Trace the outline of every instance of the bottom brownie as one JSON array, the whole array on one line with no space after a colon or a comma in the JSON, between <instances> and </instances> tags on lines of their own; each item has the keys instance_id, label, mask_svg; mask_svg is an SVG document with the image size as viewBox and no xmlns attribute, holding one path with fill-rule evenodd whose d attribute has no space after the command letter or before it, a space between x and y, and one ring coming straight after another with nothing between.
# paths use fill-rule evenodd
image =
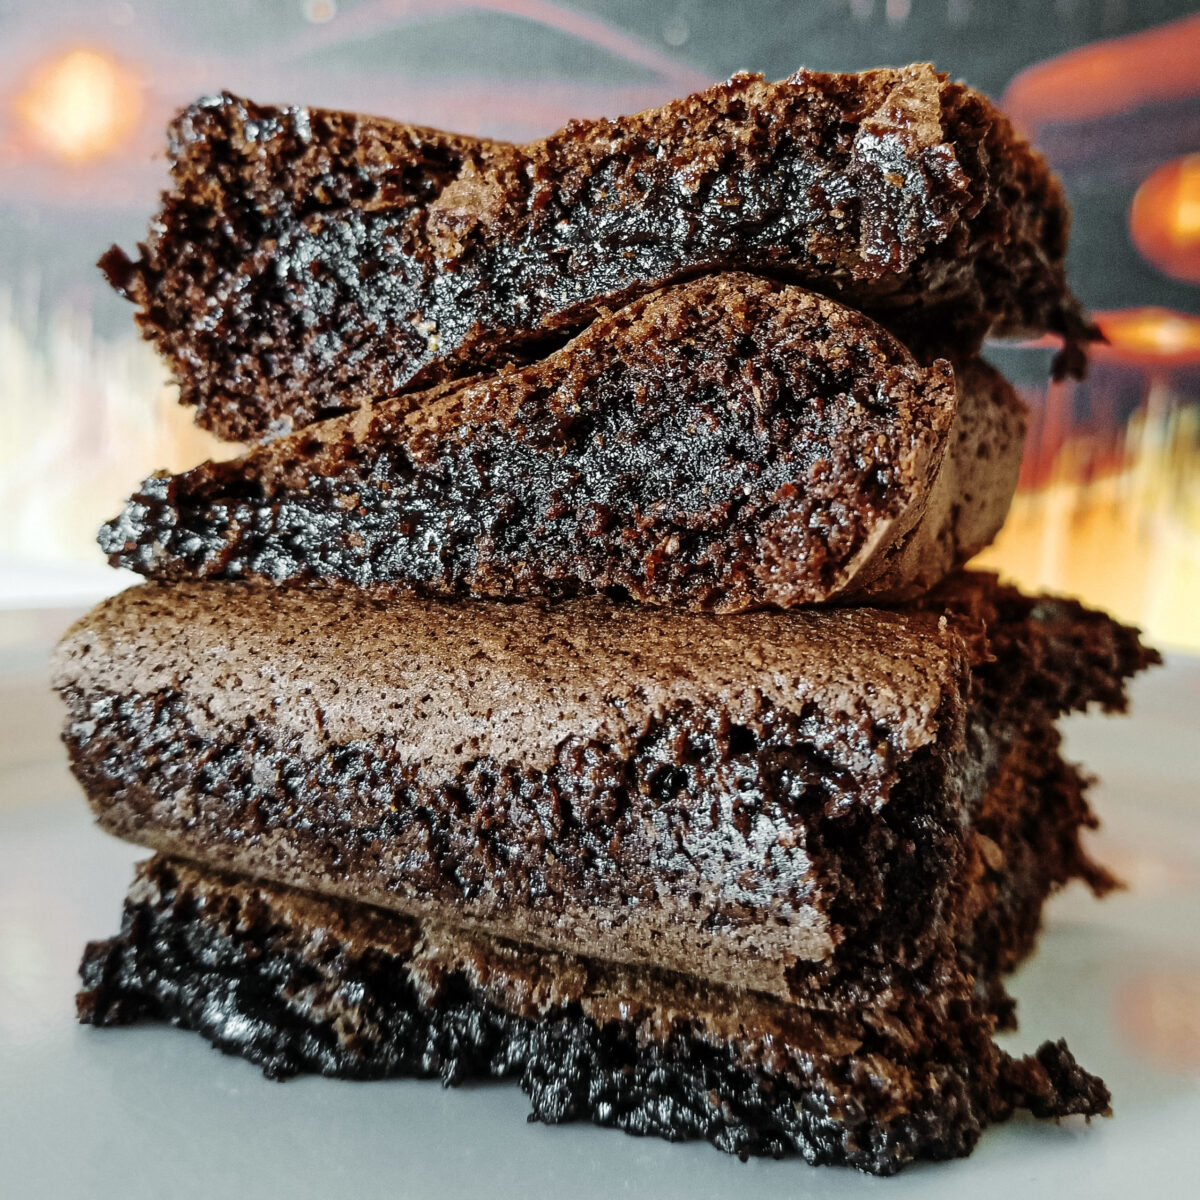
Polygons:
<instances>
[{"instance_id":1,"label":"bottom brownie","mask_svg":"<svg viewBox=\"0 0 1200 1200\"><path fill-rule=\"evenodd\" d=\"M78 1006L81 1021L103 1026L156 1017L200 1032L220 1049L244 1056L278 1079L304 1070L351 1078L439 1075L446 1085L485 1076L517 1078L532 1104L531 1119L554 1123L578 1119L672 1140L702 1138L738 1156L799 1154L812 1163L842 1164L889 1175L914 1158L941 1159L968 1154L984 1127L1024 1107L1040 1117L1107 1114L1110 1095L1102 1082L1078 1067L1063 1042L1044 1044L1035 1056L1015 1060L994 1045L988 999L948 960L917 977L896 976L869 1004L819 1009L720 988L683 976L543 952L158 857L142 865L128 896L120 935L86 948Z\"/></svg>"}]
</instances>

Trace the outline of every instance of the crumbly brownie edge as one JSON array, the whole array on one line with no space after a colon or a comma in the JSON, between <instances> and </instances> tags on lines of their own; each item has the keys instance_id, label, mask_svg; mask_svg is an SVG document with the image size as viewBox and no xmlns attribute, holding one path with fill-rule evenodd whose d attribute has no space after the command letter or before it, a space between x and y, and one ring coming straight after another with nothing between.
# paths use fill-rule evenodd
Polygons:
<instances>
[{"instance_id":1,"label":"crumbly brownie edge","mask_svg":"<svg viewBox=\"0 0 1200 1200\"><path fill-rule=\"evenodd\" d=\"M954 363L958 409L948 436L948 444L928 496L922 518L906 533L897 537L865 567L835 599L839 603L894 604L919 597L991 543L1004 524L1018 481L1028 419L1025 404L1004 377L980 358Z\"/></svg>"},{"instance_id":2,"label":"crumbly brownie edge","mask_svg":"<svg viewBox=\"0 0 1200 1200\"><path fill-rule=\"evenodd\" d=\"M350 1078L437 1075L448 1085L478 1076L517 1077L532 1104L532 1117L550 1123L579 1119L673 1140L701 1138L738 1156L799 1154L814 1163L843 1164L886 1176L915 1158L942 1159L968 1154L985 1126L1023 1106L1043 1117L1106 1114L1110 1098L1104 1084L1078 1067L1063 1043L1046 1043L1034 1057L1014 1061L991 1043L987 1020L961 999L915 998L907 1026L873 1028L869 1014L829 1016L751 1001L748 1025L758 1038L719 1033L704 1008L727 1013L740 1002L663 975L593 972L586 961L519 951L361 910L156 859L143 866L127 901L121 935L86 948L77 1010L84 1023L110 1025L157 1018L197 1030L222 1050L244 1056L278 1079L303 1070ZM622 987L642 990L631 1006L643 1021L624 1019Z\"/></svg>"}]
</instances>

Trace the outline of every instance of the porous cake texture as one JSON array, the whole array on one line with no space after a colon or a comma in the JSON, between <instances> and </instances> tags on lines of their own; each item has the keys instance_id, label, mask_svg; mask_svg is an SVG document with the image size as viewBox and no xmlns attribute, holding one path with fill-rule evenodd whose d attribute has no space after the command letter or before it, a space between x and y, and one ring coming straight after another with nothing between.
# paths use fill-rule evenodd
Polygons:
<instances>
[{"instance_id":1,"label":"porous cake texture","mask_svg":"<svg viewBox=\"0 0 1200 1200\"><path fill-rule=\"evenodd\" d=\"M634 117L573 123L544 140L518 146L313 108L269 108L227 95L202 100L182 112L171 129L172 182L135 261L114 247L101 262L111 282L138 304L141 329L164 353L200 423L228 438L247 441L302 425L369 397L390 395L516 357L541 356L546 342L583 327L604 311L685 276L731 269L787 276L877 316L928 353L972 354L986 334L1063 334L1073 368L1091 331L1063 277L1069 217L1061 188L1041 158L982 95L920 64L853 74L798 73L776 84L748 74Z\"/></svg>"},{"instance_id":2,"label":"porous cake texture","mask_svg":"<svg viewBox=\"0 0 1200 1200\"><path fill-rule=\"evenodd\" d=\"M831 601L894 600L922 593L992 540L1007 512L1019 470L1025 422L1023 405L1002 378L979 360L921 367L893 337L858 313L802 289L740 274L701 278L651 295L596 321L579 337L538 364L463 385L386 400L263 445L245 458L150 477L99 537L112 562L156 578L337 579L363 586L390 582L430 595L516 598L602 592L647 603L719 611Z\"/></svg>"}]
</instances>

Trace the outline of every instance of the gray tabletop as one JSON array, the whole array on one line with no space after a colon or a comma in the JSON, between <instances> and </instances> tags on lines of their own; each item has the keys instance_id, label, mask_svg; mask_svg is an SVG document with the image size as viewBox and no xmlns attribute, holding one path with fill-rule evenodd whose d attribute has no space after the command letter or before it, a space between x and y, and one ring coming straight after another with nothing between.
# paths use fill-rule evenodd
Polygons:
<instances>
[{"instance_id":1,"label":"gray tabletop","mask_svg":"<svg viewBox=\"0 0 1200 1200\"><path fill-rule=\"evenodd\" d=\"M0 1197L288 1197L563 1197L853 1196L1002 1197L1190 1195L1200 1164L1200 661L1181 657L1136 683L1132 718L1077 717L1067 722L1068 753L1102 777L1092 798L1106 825L1092 844L1128 880L1129 888L1099 904L1076 885L1052 902L1039 953L1013 981L1022 1026L1011 1046L1029 1050L1048 1037L1065 1036L1083 1064L1105 1077L1115 1095L1113 1120L1053 1126L1020 1119L987 1134L970 1160L911 1169L890 1182L791 1161L738 1163L703 1145L670 1145L585 1126L527 1126L525 1100L516 1085L490 1084L447 1090L432 1082L347 1083L311 1078L271 1084L246 1062L220 1055L196 1036L153 1025L102 1032L73 1022L74 971L85 940L114 933L131 866L141 853L95 831L56 740L59 712L45 680L46 650L71 614L52 611L0 614Z\"/></svg>"}]
</instances>

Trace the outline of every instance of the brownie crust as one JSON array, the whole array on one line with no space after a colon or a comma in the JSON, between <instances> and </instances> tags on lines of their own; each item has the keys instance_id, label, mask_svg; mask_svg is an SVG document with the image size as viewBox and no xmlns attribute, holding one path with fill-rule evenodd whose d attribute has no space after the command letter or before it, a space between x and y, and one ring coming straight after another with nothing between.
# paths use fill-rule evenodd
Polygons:
<instances>
[{"instance_id":1,"label":"brownie crust","mask_svg":"<svg viewBox=\"0 0 1200 1200\"><path fill-rule=\"evenodd\" d=\"M228 95L201 100L182 112L170 129L172 183L135 261L114 247L100 262L111 283L138 305L141 330L162 349L200 423L228 439L251 440L307 424L354 398L385 396L544 351L544 346L638 295L691 275L733 269L790 277L873 314L932 353L972 354L986 334L1062 333L1075 352L1091 332L1063 278L1069 216L1061 189L1042 159L983 96L918 64L846 75L802 71L776 84L745 73L705 91L629 118L577 122L541 141L518 147L317 108L268 108Z\"/></svg>"},{"instance_id":2,"label":"brownie crust","mask_svg":"<svg viewBox=\"0 0 1200 1200\"><path fill-rule=\"evenodd\" d=\"M275 1079L306 1071L363 1080L404 1074L440 1078L447 1086L478 1076L516 1078L531 1102L531 1118L550 1123L580 1119L669 1140L705 1138L719 1149L742 1156L800 1154L812 1163L840 1164L887 1176L916 1158L941 1159L968 1154L985 1126L1025 1107L1040 1117L1108 1114L1109 1093L1100 1080L1078 1067L1063 1043L1045 1043L1033 1057L1012 1059L991 1041L991 1022L966 980L950 971L926 980L898 981L892 1007L821 1011L740 995L662 971L617 968L572 956L536 953L504 943L157 858L139 868L118 937L88 946L81 969L80 1020L102 1026L156 1018L199 1031L221 1050L248 1058Z\"/></svg>"},{"instance_id":3,"label":"brownie crust","mask_svg":"<svg viewBox=\"0 0 1200 1200\"><path fill-rule=\"evenodd\" d=\"M894 601L922 593L988 543L1006 516L1019 469L1025 420L1021 402L998 374L975 359L953 372L946 361L921 368L897 341L863 316L800 288L734 274L702 278L652 295L594 323L586 332L539 364L464 385L385 401L266 444L240 460L204 464L179 476L153 475L99 535L111 562L155 578L336 579L362 586L392 584L428 595L515 598L603 593L650 603L721 612L832 601Z\"/></svg>"}]
</instances>

